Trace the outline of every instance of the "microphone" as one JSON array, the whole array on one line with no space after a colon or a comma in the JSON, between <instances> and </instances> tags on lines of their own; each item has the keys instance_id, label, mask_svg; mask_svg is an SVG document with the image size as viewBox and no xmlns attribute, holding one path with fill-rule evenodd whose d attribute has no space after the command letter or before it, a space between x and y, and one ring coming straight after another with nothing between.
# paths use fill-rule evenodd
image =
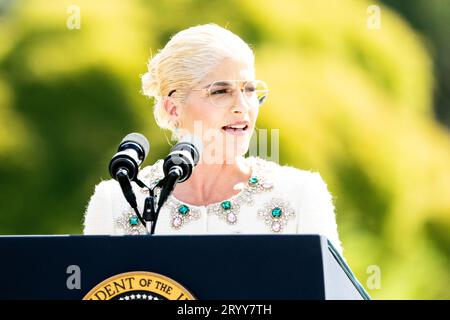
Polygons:
<instances>
[{"instance_id":1,"label":"microphone","mask_svg":"<svg viewBox=\"0 0 450 320\"><path fill-rule=\"evenodd\" d=\"M140 164L143 162L148 154L150 147L148 140L142 134L136 133L130 133L122 140L120 144L117 152L112 158L109 165L109 170L110 174L113 178L117 180L117 175L120 170L125 170L130 180L135 180L137 176L139 169Z\"/></svg>"},{"instance_id":2,"label":"microphone","mask_svg":"<svg viewBox=\"0 0 450 320\"><path fill-rule=\"evenodd\" d=\"M180 140L171 150L169 154L165 159L163 164L164 178L162 182L161 180L162 187L158 202L158 205L155 222L152 226L152 230L151 232L153 235L156 224L157 217L162 206L173 191L176 184L186 181L191 175L200 158L203 149L203 145L200 139L193 135L187 135Z\"/></svg>"},{"instance_id":3,"label":"microphone","mask_svg":"<svg viewBox=\"0 0 450 320\"><path fill-rule=\"evenodd\" d=\"M171 150L168 156L164 159L163 169L165 177L172 175L177 175L177 184L185 181L191 176L193 169L197 164L199 160L203 147L202 143L199 138L193 135L187 135L180 140Z\"/></svg>"},{"instance_id":4,"label":"microphone","mask_svg":"<svg viewBox=\"0 0 450 320\"><path fill-rule=\"evenodd\" d=\"M109 165L109 170L111 177L118 181L121 187L123 193L127 201L134 210L137 211L137 205L136 198L131 185L130 181L135 180L137 181L137 176L140 164L143 162L148 154L150 148L148 140L142 134L136 133L130 133L120 143L117 153L112 158ZM138 213L138 217L145 226L145 224Z\"/></svg>"}]
</instances>

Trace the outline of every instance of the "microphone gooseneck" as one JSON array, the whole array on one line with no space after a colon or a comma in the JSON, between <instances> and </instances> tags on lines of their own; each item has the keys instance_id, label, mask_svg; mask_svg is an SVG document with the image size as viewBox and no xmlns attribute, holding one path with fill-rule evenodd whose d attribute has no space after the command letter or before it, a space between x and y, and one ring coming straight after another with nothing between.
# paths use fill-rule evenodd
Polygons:
<instances>
[{"instance_id":1,"label":"microphone gooseneck","mask_svg":"<svg viewBox=\"0 0 450 320\"><path fill-rule=\"evenodd\" d=\"M137 208L137 201L131 185L131 181L135 181L140 185L143 183L137 179L139 167L148 154L150 147L148 140L142 134L136 133L129 134L122 140L116 153L112 158L109 165L109 170L111 177L118 181L119 183L125 198L137 215L137 216L141 223L145 226L146 224L139 212Z\"/></svg>"},{"instance_id":2,"label":"microphone gooseneck","mask_svg":"<svg viewBox=\"0 0 450 320\"><path fill-rule=\"evenodd\" d=\"M172 193L176 184L186 181L191 175L200 158L203 147L201 141L196 137L192 135L189 135L180 140L171 150L169 154L164 160L163 169L165 177L159 184L161 186L161 190L158 201L158 206L155 215L155 220L151 228L151 233L153 235L159 213L159 212L171 193Z\"/></svg>"}]
</instances>

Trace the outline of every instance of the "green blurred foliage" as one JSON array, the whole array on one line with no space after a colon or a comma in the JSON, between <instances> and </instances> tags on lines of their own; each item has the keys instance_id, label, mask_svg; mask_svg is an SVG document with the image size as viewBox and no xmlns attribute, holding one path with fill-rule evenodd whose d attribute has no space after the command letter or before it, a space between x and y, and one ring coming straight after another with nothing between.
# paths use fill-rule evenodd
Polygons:
<instances>
[{"instance_id":1,"label":"green blurred foliage","mask_svg":"<svg viewBox=\"0 0 450 320\"><path fill-rule=\"evenodd\" d=\"M420 33L424 38L424 42L429 52L433 58L434 70L436 81L434 89L434 108L438 120L449 128L450 126L450 82L448 76L450 73L450 47L448 39L448 21L450 21L450 12L447 0L416 0L412 1L382 0L382 2L390 6L402 14L416 31Z\"/></svg>"},{"instance_id":2,"label":"green blurred foliage","mask_svg":"<svg viewBox=\"0 0 450 320\"><path fill-rule=\"evenodd\" d=\"M347 261L364 286L370 282L369 266L379 266L381 271L381 288L367 288L373 298L450 298L448 287L450 281L450 137L448 130L437 123L433 110L433 63L422 39L399 14L381 4L381 29L367 29L368 7L374 2L353 0L339 1L210 1L186 0L158 1L1 1L0 7L0 234L81 234L82 216L89 198L100 179L108 179L107 165L121 138L132 130L144 133L152 143L152 152L144 165L150 164L165 154L170 147L163 131L156 127L152 113L152 101L141 95L139 75L145 72L148 57L164 45L172 34L192 25L213 22L228 28L252 45L255 51L257 76L268 81L271 91L267 104L261 109L258 128L280 129L280 163L321 172L334 196L340 233ZM81 29L69 29L66 24L72 13L67 10L73 3L81 9Z\"/></svg>"}]
</instances>

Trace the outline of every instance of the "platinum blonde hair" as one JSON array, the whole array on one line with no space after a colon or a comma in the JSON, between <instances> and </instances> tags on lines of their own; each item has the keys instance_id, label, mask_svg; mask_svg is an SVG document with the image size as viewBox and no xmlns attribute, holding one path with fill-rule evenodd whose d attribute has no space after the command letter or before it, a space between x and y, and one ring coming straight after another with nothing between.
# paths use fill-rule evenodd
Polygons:
<instances>
[{"instance_id":1,"label":"platinum blonde hair","mask_svg":"<svg viewBox=\"0 0 450 320\"><path fill-rule=\"evenodd\" d=\"M176 94L172 97L177 101L183 103L191 89L195 86L225 58L234 58L245 61L254 68L254 57L252 49L238 36L230 31L215 24L206 24L188 28L179 32L172 37L162 50L159 50L155 56L150 58L148 65L148 72L141 76L142 84L142 91L144 95L154 99L154 116L159 127L173 131L177 126L170 118L163 105L164 99L171 91L176 90Z\"/></svg>"}]
</instances>

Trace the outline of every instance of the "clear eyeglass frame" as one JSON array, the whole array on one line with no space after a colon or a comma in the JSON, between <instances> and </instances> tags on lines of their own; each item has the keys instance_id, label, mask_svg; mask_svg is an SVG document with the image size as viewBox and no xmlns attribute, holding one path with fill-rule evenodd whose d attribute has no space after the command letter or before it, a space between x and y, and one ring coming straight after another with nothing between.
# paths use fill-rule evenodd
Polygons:
<instances>
[{"instance_id":1,"label":"clear eyeglass frame","mask_svg":"<svg viewBox=\"0 0 450 320\"><path fill-rule=\"evenodd\" d=\"M266 101L269 91L267 84L262 80L249 80L245 81L241 80L218 80L202 88L194 89L190 91L205 91L212 105L218 108L223 108L231 106L234 102L236 98L237 88L243 94L244 98L248 103L250 105L256 105L261 106Z\"/></svg>"}]
</instances>

